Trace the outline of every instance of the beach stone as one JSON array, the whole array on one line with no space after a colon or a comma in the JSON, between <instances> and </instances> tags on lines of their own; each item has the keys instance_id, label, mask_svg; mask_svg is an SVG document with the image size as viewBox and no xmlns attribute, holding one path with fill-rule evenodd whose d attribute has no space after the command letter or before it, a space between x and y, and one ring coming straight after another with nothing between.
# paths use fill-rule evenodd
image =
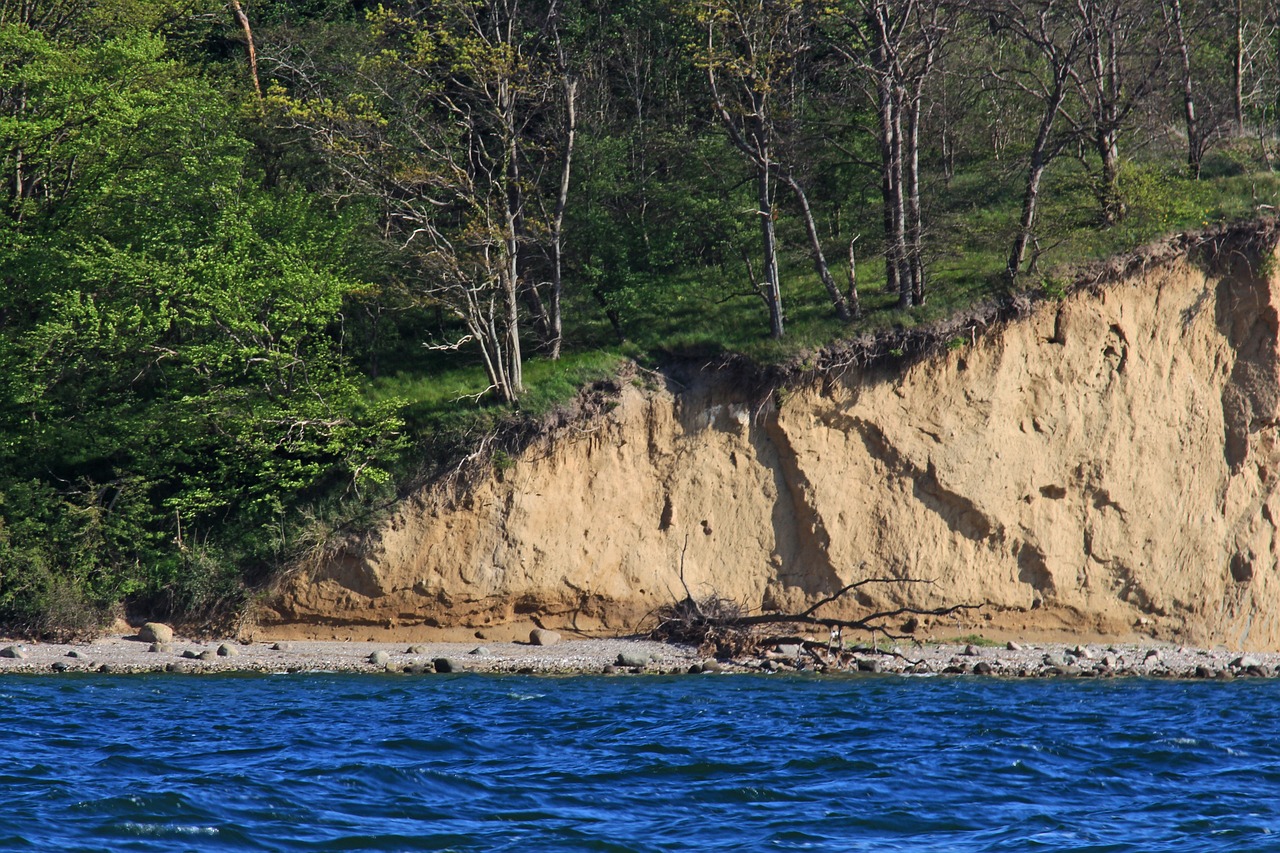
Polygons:
<instances>
[{"instance_id":1,"label":"beach stone","mask_svg":"<svg viewBox=\"0 0 1280 853\"><path fill-rule=\"evenodd\" d=\"M429 653L429 649L426 645L418 644L410 646L405 653L419 655L424 655Z\"/></svg>"},{"instance_id":2,"label":"beach stone","mask_svg":"<svg viewBox=\"0 0 1280 853\"><path fill-rule=\"evenodd\" d=\"M402 673L404 668L402 665L396 662L386 662L384 668L387 673L394 674Z\"/></svg>"},{"instance_id":3,"label":"beach stone","mask_svg":"<svg viewBox=\"0 0 1280 853\"><path fill-rule=\"evenodd\" d=\"M172 644L167 642L152 642L148 649L149 653L168 653L172 651Z\"/></svg>"},{"instance_id":4,"label":"beach stone","mask_svg":"<svg viewBox=\"0 0 1280 853\"><path fill-rule=\"evenodd\" d=\"M1164 658L1158 649L1149 649L1144 656L1144 663L1159 662Z\"/></svg>"},{"instance_id":5,"label":"beach stone","mask_svg":"<svg viewBox=\"0 0 1280 853\"><path fill-rule=\"evenodd\" d=\"M0 657L12 659L26 659L28 655L24 646L20 645L11 645L0 650Z\"/></svg>"},{"instance_id":6,"label":"beach stone","mask_svg":"<svg viewBox=\"0 0 1280 853\"><path fill-rule=\"evenodd\" d=\"M530 644L537 646L552 646L562 641L562 634L553 630L538 628L531 631L530 636Z\"/></svg>"},{"instance_id":7,"label":"beach stone","mask_svg":"<svg viewBox=\"0 0 1280 853\"><path fill-rule=\"evenodd\" d=\"M721 663L713 658L703 659L700 665L702 673L714 672L718 672L722 671Z\"/></svg>"},{"instance_id":8,"label":"beach stone","mask_svg":"<svg viewBox=\"0 0 1280 853\"><path fill-rule=\"evenodd\" d=\"M163 623L153 622L147 622L138 630L138 639L143 642L152 643L165 643L172 642L174 638L174 630L168 625Z\"/></svg>"},{"instance_id":9,"label":"beach stone","mask_svg":"<svg viewBox=\"0 0 1280 853\"><path fill-rule=\"evenodd\" d=\"M111 673L115 671L115 668L111 664L107 663L103 663L98 667L97 671L100 673Z\"/></svg>"},{"instance_id":10,"label":"beach stone","mask_svg":"<svg viewBox=\"0 0 1280 853\"><path fill-rule=\"evenodd\" d=\"M994 670L991 664L985 661L980 661L973 666L973 674L978 675L991 675L994 671Z\"/></svg>"},{"instance_id":11,"label":"beach stone","mask_svg":"<svg viewBox=\"0 0 1280 853\"><path fill-rule=\"evenodd\" d=\"M761 665L761 669L762 669L768 672L775 672L780 668L778 663L773 660L764 660Z\"/></svg>"},{"instance_id":12,"label":"beach stone","mask_svg":"<svg viewBox=\"0 0 1280 853\"><path fill-rule=\"evenodd\" d=\"M404 665L403 672L409 674L420 675L428 672L428 669L426 665L420 662L415 662Z\"/></svg>"},{"instance_id":13,"label":"beach stone","mask_svg":"<svg viewBox=\"0 0 1280 853\"><path fill-rule=\"evenodd\" d=\"M65 672L69 669L69 665L62 661L52 663L51 668L54 672L58 672L60 673Z\"/></svg>"},{"instance_id":14,"label":"beach stone","mask_svg":"<svg viewBox=\"0 0 1280 853\"><path fill-rule=\"evenodd\" d=\"M1261 668L1262 664L1257 658L1248 655L1235 658L1230 663L1231 667L1240 669Z\"/></svg>"},{"instance_id":15,"label":"beach stone","mask_svg":"<svg viewBox=\"0 0 1280 853\"><path fill-rule=\"evenodd\" d=\"M858 671L863 672L878 673L882 671L883 667L882 662L877 658L858 658L857 664Z\"/></svg>"},{"instance_id":16,"label":"beach stone","mask_svg":"<svg viewBox=\"0 0 1280 853\"><path fill-rule=\"evenodd\" d=\"M1118 660L1116 656L1111 654L1106 654L1101 660L1102 666L1109 670L1115 670L1118 666Z\"/></svg>"},{"instance_id":17,"label":"beach stone","mask_svg":"<svg viewBox=\"0 0 1280 853\"><path fill-rule=\"evenodd\" d=\"M699 663L694 663L689 666L687 670L687 674L701 674L703 671L702 665Z\"/></svg>"},{"instance_id":18,"label":"beach stone","mask_svg":"<svg viewBox=\"0 0 1280 853\"><path fill-rule=\"evenodd\" d=\"M972 644L967 644L961 653L965 656L979 656L980 654L978 647Z\"/></svg>"},{"instance_id":19,"label":"beach stone","mask_svg":"<svg viewBox=\"0 0 1280 853\"><path fill-rule=\"evenodd\" d=\"M492 655L492 651L488 648L484 646L480 646L473 649L468 653L471 655L484 657Z\"/></svg>"},{"instance_id":20,"label":"beach stone","mask_svg":"<svg viewBox=\"0 0 1280 853\"><path fill-rule=\"evenodd\" d=\"M1199 665L1195 667L1194 674L1196 678L1207 679L1212 678L1216 676L1216 672L1212 669L1204 665Z\"/></svg>"},{"instance_id":21,"label":"beach stone","mask_svg":"<svg viewBox=\"0 0 1280 853\"><path fill-rule=\"evenodd\" d=\"M1043 656L1043 662L1046 666L1051 668L1056 667L1066 667L1069 663L1066 656L1047 653Z\"/></svg>"},{"instance_id":22,"label":"beach stone","mask_svg":"<svg viewBox=\"0 0 1280 853\"><path fill-rule=\"evenodd\" d=\"M802 645L798 644L780 644L776 646L776 652L787 657L795 657L800 655L803 649Z\"/></svg>"},{"instance_id":23,"label":"beach stone","mask_svg":"<svg viewBox=\"0 0 1280 853\"><path fill-rule=\"evenodd\" d=\"M602 674L609 675L613 675L617 673L619 669L614 665L610 664L606 665L602 668Z\"/></svg>"},{"instance_id":24,"label":"beach stone","mask_svg":"<svg viewBox=\"0 0 1280 853\"><path fill-rule=\"evenodd\" d=\"M1085 646L1078 645L1070 650L1070 654L1080 659L1089 660L1093 660L1093 653Z\"/></svg>"},{"instance_id":25,"label":"beach stone","mask_svg":"<svg viewBox=\"0 0 1280 853\"><path fill-rule=\"evenodd\" d=\"M239 655L239 650L232 645L224 642L219 645L216 650L216 655L220 657L233 657Z\"/></svg>"},{"instance_id":26,"label":"beach stone","mask_svg":"<svg viewBox=\"0 0 1280 853\"><path fill-rule=\"evenodd\" d=\"M1006 650L1016 652L1024 650L1024 647L1020 644L1014 641L1009 641L1006 645Z\"/></svg>"},{"instance_id":27,"label":"beach stone","mask_svg":"<svg viewBox=\"0 0 1280 853\"><path fill-rule=\"evenodd\" d=\"M617 666L625 668L644 667L648 665L650 661L649 655L645 653L632 651L623 651L618 654L616 662Z\"/></svg>"},{"instance_id":28,"label":"beach stone","mask_svg":"<svg viewBox=\"0 0 1280 853\"><path fill-rule=\"evenodd\" d=\"M186 649L181 653L181 657L185 659L198 659L202 655L200 651L192 649Z\"/></svg>"},{"instance_id":29,"label":"beach stone","mask_svg":"<svg viewBox=\"0 0 1280 853\"><path fill-rule=\"evenodd\" d=\"M292 643L284 642L276 642L271 646L271 650L278 651L292 651L293 647Z\"/></svg>"},{"instance_id":30,"label":"beach stone","mask_svg":"<svg viewBox=\"0 0 1280 853\"><path fill-rule=\"evenodd\" d=\"M376 666L384 666L388 662L390 657L389 653L383 650L377 650L368 655L368 662Z\"/></svg>"},{"instance_id":31,"label":"beach stone","mask_svg":"<svg viewBox=\"0 0 1280 853\"><path fill-rule=\"evenodd\" d=\"M211 661L217 659L217 653L213 650L206 650L201 651L196 657L200 660L205 661Z\"/></svg>"},{"instance_id":32,"label":"beach stone","mask_svg":"<svg viewBox=\"0 0 1280 853\"><path fill-rule=\"evenodd\" d=\"M78 650L72 650L67 652L65 656L70 658L77 659L81 659L85 657L83 653Z\"/></svg>"},{"instance_id":33,"label":"beach stone","mask_svg":"<svg viewBox=\"0 0 1280 853\"><path fill-rule=\"evenodd\" d=\"M456 673L465 671L465 666L461 661L451 658L437 658L433 661L436 673Z\"/></svg>"}]
</instances>

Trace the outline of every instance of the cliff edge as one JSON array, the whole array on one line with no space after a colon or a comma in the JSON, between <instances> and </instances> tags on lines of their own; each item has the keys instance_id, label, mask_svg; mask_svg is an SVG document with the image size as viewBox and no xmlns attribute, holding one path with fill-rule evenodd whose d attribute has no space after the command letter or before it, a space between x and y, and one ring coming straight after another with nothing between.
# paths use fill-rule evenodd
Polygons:
<instances>
[{"instance_id":1,"label":"cliff edge","mask_svg":"<svg viewBox=\"0 0 1280 853\"><path fill-rule=\"evenodd\" d=\"M989 636L1147 638L1249 649L1280 649L1277 519L1280 288L1271 228L1266 236L1229 234L1137 256L1056 299L1028 306L1022 318L954 337L951 348L909 364L830 367L773 386L714 371L657 377L638 372L619 389L613 408L542 439L488 477L431 486L409 500L380 528L284 579L258 615L258 634L326 637L520 635L534 625L590 632L626 632L642 628L657 606L685 597L681 579L696 596L714 591L756 609L798 609L861 577L890 575L933 583L869 587L828 611L846 616L897 603L927 607L981 601L982 610L916 630L942 638L977 630Z\"/></svg>"}]
</instances>

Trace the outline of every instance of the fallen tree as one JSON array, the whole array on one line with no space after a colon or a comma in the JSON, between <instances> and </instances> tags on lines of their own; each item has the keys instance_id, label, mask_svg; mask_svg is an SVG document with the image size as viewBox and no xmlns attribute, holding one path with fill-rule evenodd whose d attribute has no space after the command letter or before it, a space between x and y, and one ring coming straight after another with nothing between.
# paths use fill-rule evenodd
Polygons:
<instances>
[{"instance_id":1,"label":"fallen tree","mask_svg":"<svg viewBox=\"0 0 1280 853\"><path fill-rule=\"evenodd\" d=\"M700 599L694 598L685 584L685 598L657 611L658 625L649 633L652 639L695 645L705 653L721 658L749 655L782 642L791 641L812 652L826 645L827 663L845 664L840 656L844 651L843 631L867 632L875 649L877 638L893 641L913 639L910 631L892 627L900 618L907 623L924 616L941 617L980 608L981 604L961 603L932 608L902 606L875 611L853 619L819 615L822 609L867 586L887 584L932 584L934 580L875 576L849 583L800 612L751 613L741 604L713 593ZM821 626L831 631L827 643L799 637L782 637L759 630L767 626ZM681 581L684 585L682 554Z\"/></svg>"}]
</instances>

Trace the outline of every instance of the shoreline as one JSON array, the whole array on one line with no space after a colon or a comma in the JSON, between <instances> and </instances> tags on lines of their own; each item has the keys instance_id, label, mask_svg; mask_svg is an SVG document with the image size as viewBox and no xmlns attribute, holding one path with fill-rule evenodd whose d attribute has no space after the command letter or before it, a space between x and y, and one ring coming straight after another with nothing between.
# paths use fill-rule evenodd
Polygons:
<instances>
[{"instance_id":1,"label":"shoreline","mask_svg":"<svg viewBox=\"0 0 1280 853\"><path fill-rule=\"evenodd\" d=\"M757 655L721 661L710 659L690 647L637 638L565 639L546 646L515 642L440 642L413 644L349 641L203 642L180 639L155 645L132 636L114 636L78 643L0 641L0 674L135 673L250 673L267 674L316 672L419 675L454 672L489 674L578 675L633 673L663 674L796 672L824 674L968 675L1027 678L1081 678L1138 677L1229 680L1238 677L1280 677L1280 652L1248 653L1186 647L1168 643L1009 643L1002 646L943 643L882 648L858 647L829 655L823 643L782 643Z\"/></svg>"}]
</instances>

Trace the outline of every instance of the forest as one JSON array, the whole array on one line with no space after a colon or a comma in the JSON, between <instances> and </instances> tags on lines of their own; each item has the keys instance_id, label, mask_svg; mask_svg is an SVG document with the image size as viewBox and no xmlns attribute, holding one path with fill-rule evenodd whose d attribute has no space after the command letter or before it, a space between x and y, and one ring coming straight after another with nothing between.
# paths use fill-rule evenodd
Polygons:
<instances>
[{"instance_id":1,"label":"forest","mask_svg":"<svg viewBox=\"0 0 1280 853\"><path fill-rule=\"evenodd\" d=\"M489 437L522 429L630 360L646 366L736 354L761 364L790 364L833 342L926 325L972 305L1029 290L1060 293L1071 267L1176 232L1273 212L1280 191L1280 6L1263 0L418 0L0 0L0 630L31 636L84 636L124 610L195 626L225 624L278 572L361 527Z\"/></svg>"}]
</instances>

